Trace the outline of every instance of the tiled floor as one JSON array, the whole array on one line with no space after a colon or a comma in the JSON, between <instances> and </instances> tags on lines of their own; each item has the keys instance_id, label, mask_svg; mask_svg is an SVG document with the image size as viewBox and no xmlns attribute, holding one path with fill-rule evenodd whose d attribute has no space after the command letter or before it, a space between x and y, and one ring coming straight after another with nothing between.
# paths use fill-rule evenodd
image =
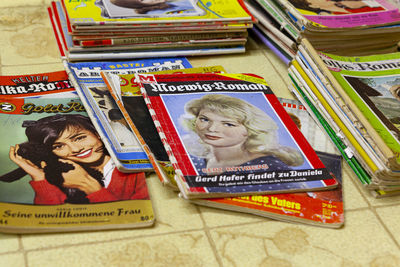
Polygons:
<instances>
[{"instance_id":1,"label":"tiled floor","mask_svg":"<svg viewBox=\"0 0 400 267\"><path fill-rule=\"evenodd\" d=\"M400 197L378 200L371 197L368 192L361 187L348 167L344 164L344 176L345 226L340 229L329 229L281 222L254 216L194 206L180 199L172 192L162 187L155 175L147 177L157 217L155 227L146 229L105 231L79 233L32 235L16 235L0 234L0 266L130 266L345 266L400 266ZM7 75L63 70L51 31L46 11L49 0L0 0L0 75ZM214 65L222 64L228 72L246 72L258 74L265 78L278 96L292 98L287 88L288 80L285 66L264 46L250 39L247 53L239 55L188 58L194 66Z\"/></svg>"}]
</instances>

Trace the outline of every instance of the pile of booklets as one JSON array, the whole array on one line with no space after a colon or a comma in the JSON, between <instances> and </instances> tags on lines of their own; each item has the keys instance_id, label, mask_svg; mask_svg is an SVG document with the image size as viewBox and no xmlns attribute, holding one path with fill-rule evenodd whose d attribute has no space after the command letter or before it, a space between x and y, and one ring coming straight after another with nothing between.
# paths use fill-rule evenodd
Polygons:
<instances>
[{"instance_id":1,"label":"pile of booklets","mask_svg":"<svg viewBox=\"0 0 400 267\"><path fill-rule=\"evenodd\" d=\"M3 215L2 232L52 232L141 227L153 225L155 217L143 173L154 170L163 184L182 198L195 204L248 213L280 220L336 228L343 225L344 217L341 182L342 176L341 155L298 100L278 99L263 78L253 74L228 74L221 65L193 68L185 57L173 57L130 61L90 62L65 62L66 71L38 74L0 77L1 100L0 119L5 144L0 152L4 159L0 175L0 211ZM74 186L80 185L78 177L88 177L84 185L77 188L67 186L74 179ZM15 127L14 135L7 135L8 126ZM98 185L96 191L85 184ZM100 165L104 176L98 173Z\"/></svg>"},{"instance_id":2,"label":"pile of booklets","mask_svg":"<svg viewBox=\"0 0 400 267\"><path fill-rule=\"evenodd\" d=\"M180 197L196 204L260 215L281 220L300 222L328 227L339 227L344 223L341 181L341 156L326 134L321 131L300 102L286 99L277 99L263 78L252 74L226 74L222 66L211 66L192 69L185 58L168 58L166 59L138 60L134 62L113 62L67 63L66 67L79 94L85 99L98 95L84 92L89 87L84 80L91 73L102 78L101 85L108 102L113 102L132 132L137 138L159 178L164 185L179 192ZM88 112L99 129L105 129L109 120L100 118L102 112ZM100 101L83 101L88 110L95 110ZM104 108L103 113L110 113Z\"/></svg>"},{"instance_id":3,"label":"pile of booklets","mask_svg":"<svg viewBox=\"0 0 400 267\"><path fill-rule=\"evenodd\" d=\"M312 45L319 51L345 56L359 56L394 52L398 51L398 43L400 39L400 16L399 7L385 0L357 1L303 0L247 0L246 3L250 11L258 21L254 28L257 35L287 63L293 58L296 51L296 47L302 38L307 38Z\"/></svg>"},{"instance_id":4,"label":"pile of booklets","mask_svg":"<svg viewBox=\"0 0 400 267\"><path fill-rule=\"evenodd\" d=\"M52 3L48 10L54 31L62 56L71 61L105 60L182 56L223 54L244 52L248 34L247 29L252 27L254 21L241 0L213 0L209 1L197 0L158 0L142 1L136 0L128 1L124 0L70 1L61 0Z\"/></svg>"},{"instance_id":5,"label":"pile of booklets","mask_svg":"<svg viewBox=\"0 0 400 267\"><path fill-rule=\"evenodd\" d=\"M293 90L313 114L316 120L324 127L360 180L377 197L382 197L395 195L400 193L400 75L400 53L393 53L368 56L350 57L342 56L316 51L305 38L299 46L299 50L289 69L289 74L293 84Z\"/></svg>"}]
</instances>

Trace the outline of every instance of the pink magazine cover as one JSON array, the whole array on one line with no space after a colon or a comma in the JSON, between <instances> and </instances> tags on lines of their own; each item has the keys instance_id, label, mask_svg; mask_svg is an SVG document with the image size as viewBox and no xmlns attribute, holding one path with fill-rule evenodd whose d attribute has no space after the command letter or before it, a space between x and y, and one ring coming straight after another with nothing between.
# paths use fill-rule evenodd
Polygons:
<instances>
[{"instance_id":1,"label":"pink magazine cover","mask_svg":"<svg viewBox=\"0 0 400 267\"><path fill-rule=\"evenodd\" d=\"M357 0L353 1L343 0L289 0L290 3L308 20L329 28L344 28L362 26L369 26L395 23L400 20L400 14L399 9L390 3L384 0Z\"/></svg>"}]
</instances>

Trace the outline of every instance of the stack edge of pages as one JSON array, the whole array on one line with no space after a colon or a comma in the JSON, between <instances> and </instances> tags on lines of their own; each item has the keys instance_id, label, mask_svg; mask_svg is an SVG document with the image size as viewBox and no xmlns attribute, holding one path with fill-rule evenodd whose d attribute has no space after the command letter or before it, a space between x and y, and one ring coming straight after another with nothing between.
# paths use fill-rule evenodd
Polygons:
<instances>
[{"instance_id":1,"label":"stack edge of pages","mask_svg":"<svg viewBox=\"0 0 400 267\"><path fill-rule=\"evenodd\" d=\"M244 52L248 36L247 31L253 24L252 18L241 0L208 1L198 0L177 0L172 3L168 1L144 2L117 0L92 0L81 2L60 0L52 2L48 12L61 55L69 61L109 60L179 56L210 55Z\"/></svg>"}]
</instances>

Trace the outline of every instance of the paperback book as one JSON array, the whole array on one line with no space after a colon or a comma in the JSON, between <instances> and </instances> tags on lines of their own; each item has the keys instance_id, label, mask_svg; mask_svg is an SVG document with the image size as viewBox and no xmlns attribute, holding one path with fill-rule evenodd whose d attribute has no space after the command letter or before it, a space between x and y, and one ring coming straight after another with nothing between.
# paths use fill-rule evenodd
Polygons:
<instances>
[{"instance_id":1,"label":"paperback book","mask_svg":"<svg viewBox=\"0 0 400 267\"><path fill-rule=\"evenodd\" d=\"M331 175L278 100L264 79L252 74L182 74L178 75L168 74L138 74L142 93L175 171L175 178L183 198L204 198L306 191L314 191L332 189L339 183Z\"/></svg>"},{"instance_id":2,"label":"paperback book","mask_svg":"<svg viewBox=\"0 0 400 267\"><path fill-rule=\"evenodd\" d=\"M185 57L171 58L147 59L133 61L65 63L71 81L74 85L85 106L87 111L98 131L102 136L106 146L117 165L118 169L125 172L138 171L151 171L153 168L143 148L132 129L130 128L114 100L111 96L99 72L104 71L116 74L158 71L159 70L173 70L180 69L191 66Z\"/></svg>"},{"instance_id":3,"label":"paperback book","mask_svg":"<svg viewBox=\"0 0 400 267\"><path fill-rule=\"evenodd\" d=\"M72 93L74 88L69 84L66 72L51 73L1 77L1 86L11 89L13 85L19 93L14 95L0 96L0 133L3 145L0 151L1 162L0 173L0 231L12 233L37 233L144 227L152 225L155 220L151 201L148 192L144 173L123 173L117 170L100 137L90 120L78 96ZM41 88L43 92L35 91L31 98L31 88ZM52 88L52 94L43 88ZM65 90L63 94L56 90Z\"/></svg>"},{"instance_id":4,"label":"paperback book","mask_svg":"<svg viewBox=\"0 0 400 267\"><path fill-rule=\"evenodd\" d=\"M297 100L285 99L279 98L280 102L315 150L323 163L336 178L340 184L337 188L328 191L297 193L266 195L259 195L225 198L194 199L190 202L197 204L212 207L248 213L284 221L295 222L316 225L323 227L338 228L344 224L344 214L341 182L342 178L342 167L341 163L342 159L334 145L324 131L323 131L309 114L304 105Z\"/></svg>"}]
</instances>

